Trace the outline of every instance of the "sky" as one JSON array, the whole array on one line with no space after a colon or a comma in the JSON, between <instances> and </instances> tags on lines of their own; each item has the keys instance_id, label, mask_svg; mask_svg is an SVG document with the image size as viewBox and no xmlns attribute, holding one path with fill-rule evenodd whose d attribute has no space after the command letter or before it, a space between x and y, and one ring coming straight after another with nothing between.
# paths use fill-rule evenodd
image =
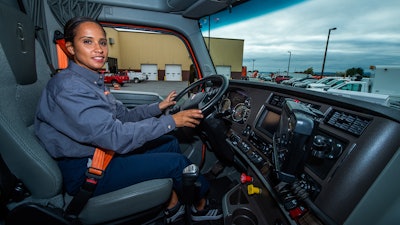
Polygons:
<instances>
[{"instance_id":1,"label":"sky","mask_svg":"<svg viewBox=\"0 0 400 225\"><path fill-rule=\"evenodd\" d=\"M244 47L243 64L250 70L254 69L267 72L287 71L288 67L290 72L300 72L312 67L315 73L321 73L329 29L336 27L337 29L330 32L324 72L344 72L350 68L361 68L366 72L370 72L370 65L400 65L400 0L255 0L251 0L233 8L230 13L228 9L210 17L210 28L209 30L207 17L201 20L203 35L220 38L244 39ZM242 21L232 23L238 20Z\"/></svg>"}]
</instances>

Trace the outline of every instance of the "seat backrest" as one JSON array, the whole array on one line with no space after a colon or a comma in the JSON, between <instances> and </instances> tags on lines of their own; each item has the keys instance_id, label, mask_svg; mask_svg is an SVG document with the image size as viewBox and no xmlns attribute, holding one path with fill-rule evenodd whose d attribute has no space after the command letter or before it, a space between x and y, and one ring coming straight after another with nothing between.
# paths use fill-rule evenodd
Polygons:
<instances>
[{"instance_id":1,"label":"seat backrest","mask_svg":"<svg viewBox=\"0 0 400 225\"><path fill-rule=\"evenodd\" d=\"M37 104L42 91L47 82L50 78L50 69L46 62L43 52L35 40L35 28L32 23L32 19L18 9L0 3L0 30L1 30L0 41L0 153L9 168L14 175L21 180L31 193L33 198L46 199L55 196L61 192L62 182L62 177L56 162L49 156L36 137L34 133L34 118Z\"/></svg>"}]
</instances>

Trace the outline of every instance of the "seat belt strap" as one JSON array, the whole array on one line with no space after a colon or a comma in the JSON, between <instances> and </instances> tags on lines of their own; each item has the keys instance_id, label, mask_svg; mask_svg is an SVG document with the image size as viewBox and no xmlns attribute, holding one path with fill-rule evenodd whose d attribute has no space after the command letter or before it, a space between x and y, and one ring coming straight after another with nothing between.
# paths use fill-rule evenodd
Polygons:
<instances>
[{"instance_id":1,"label":"seat belt strap","mask_svg":"<svg viewBox=\"0 0 400 225\"><path fill-rule=\"evenodd\" d=\"M98 176L102 177L104 171L108 165L112 158L115 152L111 150L105 150L97 148L96 149L94 155L92 159L92 163L90 167L88 168L88 172L89 174Z\"/></svg>"},{"instance_id":2,"label":"seat belt strap","mask_svg":"<svg viewBox=\"0 0 400 225\"><path fill-rule=\"evenodd\" d=\"M54 37L53 40L55 44L58 44L63 51L67 56L69 58L73 57L72 56L69 52L66 47L66 42L64 38L64 34L60 31L56 30L54 33Z\"/></svg>"},{"instance_id":3,"label":"seat belt strap","mask_svg":"<svg viewBox=\"0 0 400 225\"><path fill-rule=\"evenodd\" d=\"M86 173L87 178L81 188L77 195L75 195L69 204L65 212L65 217L70 220L74 221L78 220L78 216L88 201L92 196L97 184L98 180L102 178L103 174L109 163L113 157L115 152L111 150L105 150L98 148L96 148L95 152L92 159L92 164L88 169Z\"/></svg>"}]
</instances>

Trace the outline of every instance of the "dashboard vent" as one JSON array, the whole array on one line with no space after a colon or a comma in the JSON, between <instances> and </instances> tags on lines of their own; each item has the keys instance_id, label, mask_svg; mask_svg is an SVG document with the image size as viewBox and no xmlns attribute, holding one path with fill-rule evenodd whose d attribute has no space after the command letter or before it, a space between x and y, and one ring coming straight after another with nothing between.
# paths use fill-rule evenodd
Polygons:
<instances>
[{"instance_id":1,"label":"dashboard vent","mask_svg":"<svg viewBox=\"0 0 400 225\"><path fill-rule=\"evenodd\" d=\"M360 136L371 121L371 119L370 119L353 114L344 112L337 110L332 110L326 118L324 122L332 126L357 136Z\"/></svg>"},{"instance_id":2,"label":"dashboard vent","mask_svg":"<svg viewBox=\"0 0 400 225\"><path fill-rule=\"evenodd\" d=\"M271 98L270 98L268 103L273 106L275 106L281 108L282 108L284 102L286 97L274 94Z\"/></svg>"},{"instance_id":3,"label":"dashboard vent","mask_svg":"<svg viewBox=\"0 0 400 225\"><path fill-rule=\"evenodd\" d=\"M280 107L278 108L282 108L285 100L286 99L290 97L286 97L279 95L273 94L271 98L270 98L268 103L273 106ZM294 100L299 102L308 107L311 107L318 110L321 108L319 105L317 105L310 103L302 101L295 99Z\"/></svg>"}]
</instances>

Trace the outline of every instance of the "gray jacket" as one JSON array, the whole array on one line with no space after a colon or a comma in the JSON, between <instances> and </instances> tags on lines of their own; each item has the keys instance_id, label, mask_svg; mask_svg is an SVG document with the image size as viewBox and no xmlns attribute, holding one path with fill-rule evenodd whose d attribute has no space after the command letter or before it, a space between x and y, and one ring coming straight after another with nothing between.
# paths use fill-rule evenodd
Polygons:
<instances>
[{"instance_id":1,"label":"gray jacket","mask_svg":"<svg viewBox=\"0 0 400 225\"><path fill-rule=\"evenodd\" d=\"M175 123L171 115L162 115L157 103L139 106L132 109L128 109L110 93L108 88L104 84L102 75L84 68L70 61L68 68L60 72L51 78L43 92L39 102L35 119L35 130L36 134L52 157L56 158L63 157L85 157L92 156L96 147L113 150L121 154L127 153L158 137L171 131L175 128Z\"/></svg>"}]
</instances>

